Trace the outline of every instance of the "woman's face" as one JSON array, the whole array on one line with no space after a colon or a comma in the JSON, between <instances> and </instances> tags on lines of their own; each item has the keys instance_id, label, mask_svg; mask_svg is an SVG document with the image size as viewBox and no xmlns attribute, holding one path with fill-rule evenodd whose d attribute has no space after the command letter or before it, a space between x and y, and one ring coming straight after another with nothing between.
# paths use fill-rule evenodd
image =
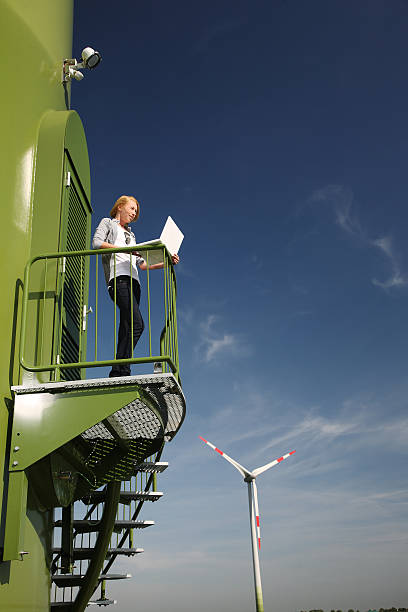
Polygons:
<instances>
[{"instance_id":1,"label":"woman's face","mask_svg":"<svg viewBox=\"0 0 408 612\"><path fill-rule=\"evenodd\" d=\"M123 225L128 224L132 222L136 216L138 208L136 202L132 200L127 200L126 204L123 204L119 209L120 223Z\"/></svg>"}]
</instances>

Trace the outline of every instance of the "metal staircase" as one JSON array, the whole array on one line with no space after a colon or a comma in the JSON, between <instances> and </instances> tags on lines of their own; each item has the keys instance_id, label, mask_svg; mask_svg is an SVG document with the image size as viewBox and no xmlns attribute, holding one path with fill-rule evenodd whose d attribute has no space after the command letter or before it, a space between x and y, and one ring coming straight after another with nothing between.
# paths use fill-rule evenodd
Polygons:
<instances>
[{"instance_id":1,"label":"metal staircase","mask_svg":"<svg viewBox=\"0 0 408 612\"><path fill-rule=\"evenodd\" d=\"M110 568L118 556L133 556L143 553L145 549L134 546L134 529L143 529L154 524L152 520L137 520L143 505L146 501L154 502L161 498L164 493L156 491L156 474L163 471L169 464L159 461L160 453L138 466L136 474L127 481L110 483L101 490L93 491L87 496L65 508L55 510L53 560L51 569L53 584L51 610L66 610L73 612L84 610L87 605L107 606L116 602L106 596L106 582L130 578L130 574L110 573ZM95 599L89 599L99 587L100 595Z\"/></svg>"},{"instance_id":2,"label":"metal staircase","mask_svg":"<svg viewBox=\"0 0 408 612\"><path fill-rule=\"evenodd\" d=\"M17 483L9 493L10 512L6 529L12 559L21 551L27 489L19 485L27 482L35 489L38 502L45 509L54 508L53 533L53 556L50 570L52 585L51 610L65 609L71 612L83 612L89 604L104 606L115 602L106 596L106 584L113 580L126 579L131 576L109 571L117 557L138 555L144 550L134 545L134 530L142 530L154 525L154 521L140 518L143 503L156 501L162 497L156 486L156 475L168 467L160 458L164 445L173 438L182 424L185 414L185 399L178 381L172 373L161 373L110 379L92 379L47 383L28 384L12 388L15 394L12 446L18 459L12 461L10 478ZM13 528L11 508L20 508L18 529ZM99 597L94 594L99 586L101 590Z\"/></svg>"}]
</instances>

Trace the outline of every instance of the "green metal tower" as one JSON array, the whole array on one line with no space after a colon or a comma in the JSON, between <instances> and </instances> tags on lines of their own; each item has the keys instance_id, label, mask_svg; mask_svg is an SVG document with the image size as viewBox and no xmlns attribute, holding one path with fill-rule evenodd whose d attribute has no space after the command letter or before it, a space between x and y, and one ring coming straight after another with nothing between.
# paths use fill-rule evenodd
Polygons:
<instances>
[{"instance_id":1,"label":"green metal tower","mask_svg":"<svg viewBox=\"0 0 408 612\"><path fill-rule=\"evenodd\" d=\"M2 365L0 378L4 400L0 408L0 468L2 472L0 502L0 609L12 611L84 610L92 596L100 606L112 603L106 594L106 582L128 577L109 572L117 555L135 555L143 551L134 542L134 530L147 528L154 523L139 517L144 502L158 500L162 494L156 490L156 475L168 466L160 461L163 445L175 436L185 416L185 402L181 387L178 358L176 307L176 279L169 254L163 245L144 248L146 262L165 261L161 283L161 305L158 309L153 279L147 276L148 352L143 356L128 358L127 363L149 364L150 372L121 379L87 378L86 369L115 364L114 355L106 355L98 344L98 329L106 325L99 303L100 252L90 250L91 202L88 152L81 120L69 107L70 82L63 82L63 60L71 58L73 9L71 0L0 0L0 17L2 21L1 57L8 60L1 69L7 95L2 96L1 192L4 227L2 245ZM88 318L91 302L93 309L93 346L88 341ZM112 336L116 339L116 308L113 308Z\"/></svg>"}]
</instances>

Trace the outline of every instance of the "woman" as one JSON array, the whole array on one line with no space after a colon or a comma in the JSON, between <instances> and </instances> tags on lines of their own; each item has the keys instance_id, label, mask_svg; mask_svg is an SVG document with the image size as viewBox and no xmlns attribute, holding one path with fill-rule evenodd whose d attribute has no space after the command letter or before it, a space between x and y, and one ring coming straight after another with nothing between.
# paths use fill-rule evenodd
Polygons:
<instances>
[{"instance_id":1,"label":"woman","mask_svg":"<svg viewBox=\"0 0 408 612\"><path fill-rule=\"evenodd\" d=\"M132 319L132 307L131 292L133 292L133 349L137 343L144 329L144 323L139 309L140 297L140 285L138 271L138 267L142 270L147 270L147 262L136 252L131 253L118 253L111 255L102 256L103 266L109 294L113 302L115 298L115 275L116 277L116 302L120 310L120 319L116 359L123 359L132 357L132 343L131 339ZM137 220L140 213L140 203L132 196L123 195L117 199L110 213L110 218L103 218L95 232L92 243L93 249L108 249L136 245L135 237L128 224ZM129 364L118 364L113 366L109 376L129 376L131 372ZM149 265L149 269L160 269L164 266L163 262ZM172 255L173 265L180 261L178 255Z\"/></svg>"}]
</instances>

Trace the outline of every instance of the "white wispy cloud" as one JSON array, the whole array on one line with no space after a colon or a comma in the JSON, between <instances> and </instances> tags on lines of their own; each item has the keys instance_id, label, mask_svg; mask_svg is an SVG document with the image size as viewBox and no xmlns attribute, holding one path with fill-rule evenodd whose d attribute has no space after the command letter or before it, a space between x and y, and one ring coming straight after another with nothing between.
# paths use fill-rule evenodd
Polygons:
<instances>
[{"instance_id":1,"label":"white wispy cloud","mask_svg":"<svg viewBox=\"0 0 408 612\"><path fill-rule=\"evenodd\" d=\"M324 439L328 442L339 436L350 435L359 431L359 425L358 421L352 420L331 419L321 416L308 414L300 422L291 427L286 427L281 434L270 439L261 449L263 451L273 447L277 447L282 444L297 441L303 443L306 439L308 444Z\"/></svg>"},{"instance_id":2,"label":"white wispy cloud","mask_svg":"<svg viewBox=\"0 0 408 612\"><path fill-rule=\"evenodd\" d=\"M330 406L332 414L327 414L328 405L308 407L278 399L273 389L258 391L251 390L252 385L258 386L255 381L234 384L230 402L203 419L199 426L199 433L247 467L257 467L290 450L297 449L295 473L307 475L311 474L336 473L341 469L355 462L357 456L371 457L379 452L405 454L408 447L408 419L405 415L406 403L404 396L406 389L382 397L360 396L347 398L338 406Z\"/></svg>"},{"instance_id":3,"label":"white wispy cloud","mask_svg":"<svg viewBox=\"0 0 408 612\"><path fill-rule=\"evenodd\" d=\"M398 490L394 490L376 493L363 497L361 501L367 502L371 502L375 503L379 502L388 501L394 503L408 504L408 489L400 489Z\"/></svg>"},{"instance_id":4,"label":"white wispy cloud","mask_svg":"<svg viewBox=\"0 0 408 612\"><path fill-rule=\"evenodd\" d=\"M218 354L225 351L227 349L231 349L236 346L237 342L236 338L231 334L225 334L220 338L210 338L206 339L205 361L209 362Z\"/></svg>"},{"instance_id":5,"label":"white wispy cloud","mask_svg":"<svg viewBox=\"0 0 408 612\"><path fill-rule=\"evenodd\" d=\"M310 203L322 203L332 206L335 217L335 223L346 233L367 247L373 247L380 250L387 259L391 267L391 273L389 277L383 281L373 278L371 283L385 290L397 287L402 287L408 284L408 277L403 274L393 243L392 237L388 235L373 239L368 236L366 230L362 227L355 208L354 194L352 190L342 185L330 184L319 189L315 190L309 199Z\"/></svg>"},{"instance_id":6,"label":"white wispy cloud","mask_svg":"<svg viewBox=\"0 0 408 612\"><path fill-rule=\"evenodd\" d=\"M400 446L404 446L408 445L408 418L403 417L388 422L384 424L380 424L380 428L389 439L391 444Z\"/></svg>"},{"instance_id":7,"label":"white wispy cloud","mask_svg":"<svg viewBox=\"0 0 408 612\"><path fill-rule=\"evenodd\" d=\"M229 332L220 332L217 328L216 324L219 319L215 314L209 314L204 321L199 324L200 336L199 342L196 348L196 352L200 359L207 363L211 362L221 355L227 355L248 354L248 348L244 344L241 337L237 334Z\"/></svg>"},{"instance_id":8,"label":"white wispy cloud","mask_svg":"<svg viewBox=\"0 0 408 612\"><path fill-rule=\"evenodd\" d=\"M407 277L402 274L399 263L394 251L393 242L391 236L385 236L372 241L371 244L381 250L389 260L392 269L392 273L389 278L384 281L380 281L375 278L371 279L374 285L387 289L394 287L398 287L406 285L408 281Z\"/></svg>"},{"instance_id":9,"label":"white wispy cloud","mask_svg":"<svg viewBox=\"0 0 408 612\"><path fill-rule=\"evenodd\" d=\"M353 208L354 196L351 190L341 185L330 184L322 188L315 190L310 198L310 202L320 202L332 205L335 215L335 222L346 232L355 236L363 237L363 233L357 216Z\"/></svg>"}]
</instances>

